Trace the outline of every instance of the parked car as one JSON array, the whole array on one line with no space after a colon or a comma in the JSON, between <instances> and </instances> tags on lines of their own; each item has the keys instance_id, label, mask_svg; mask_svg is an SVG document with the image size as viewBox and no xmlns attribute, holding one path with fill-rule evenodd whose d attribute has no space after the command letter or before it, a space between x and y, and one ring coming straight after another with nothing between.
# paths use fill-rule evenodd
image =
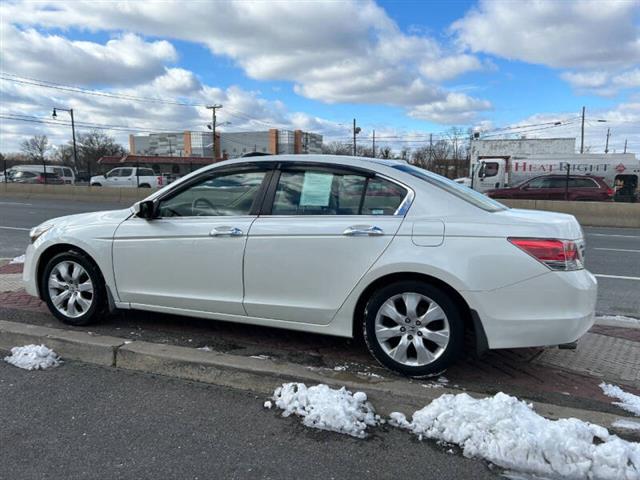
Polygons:
<instances>
[{"instance_id":1,"label":"parked car","mask_svg":"<svg viewBox=\"0 0 640 480\"><path fill-rule=\"evenodd\" d=\"M167 184L164 177L155 173L151 168L133 167L119 167L111 170L104 175L92 176L90 180L90 186L118 187L129 187L152 188L157 188Z\"/></svg>"},{"instance_id":2,"label":"parked car","mask_svg":"<svg viewBox=\"0 0 640 480\"><path fill-rule=\"evenodd\" d=\"M70 184L75 184L75 173L71 167L53 164L42 165L34 164L27 165L17 165L11 168L14 172L22 171L40 173L54 173L63 180L63 183Z\"/></svg>"},{"instance_id":3,"label":"parked car","mask_svg":"<svg viewBox=\"0 0 640 480\"><path fill-rule=\"evenodd\" d=\"M29 294L42 298L59 321L78 326L99 320L106 312L117 308L146 310L348 337L361 330L372 355L385 366L412 377L438 374L463 354L465 335L470 335L478 350L566 344L577 340L593 325L597 282L583 266L584 235L574 216L557 213L511 209L471 189L401 161L314 155L281 155L223 161L192 173L126 209L69 216L47 221L31 230L23 276Z\"/></svg>"},{"instance_id":4,"label":"parked car","mask_svg":"<svg viewBox=\"0 0 640 480\"><path fill-rule=\"evenodd\" d=\"M10 181L15 183L36 184L42 184L61 185L65 184L64 180L56 174L52 172L45 172L47 173L19 170L12 173Z\"/></svg>"},{"instance_id":5,"label":"parked car","mask_svg":"<svg viewBox=\"0 0 640 480\"><path fill-rule=\"evenodd\" d=\"M490 198L519 199L554 200L587 201L611 201L615 191L607 185L602 177L584 176L570 176L567 181L566 175L545 175L532 178L512 188L493 189L486 192Z\"/></svg>"}]
</instances>

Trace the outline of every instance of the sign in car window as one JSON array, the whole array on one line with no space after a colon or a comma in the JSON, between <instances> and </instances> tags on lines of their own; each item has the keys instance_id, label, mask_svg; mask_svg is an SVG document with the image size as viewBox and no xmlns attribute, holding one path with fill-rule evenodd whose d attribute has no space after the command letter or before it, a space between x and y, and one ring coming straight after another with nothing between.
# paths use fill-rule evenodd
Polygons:
<instances>
[{"instance_id":1,"label":"sign in car window","mask_svg":"<svg viewBox=\"0 0 640 480\"><path fill-rule=\"evenodd\" d=\"M299 205L304 207L308 206L321 207L325 207L329 206L331 191L333 180L333 174L327 173L305 172L301 195Z\"/></svg>"}]
</instances>

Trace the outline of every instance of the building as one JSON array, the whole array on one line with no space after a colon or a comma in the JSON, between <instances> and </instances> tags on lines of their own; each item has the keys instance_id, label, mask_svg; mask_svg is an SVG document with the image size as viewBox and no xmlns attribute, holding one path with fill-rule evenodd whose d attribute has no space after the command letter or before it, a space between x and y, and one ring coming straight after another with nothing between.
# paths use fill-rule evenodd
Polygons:
<instances>
[{"instance_id":1,"label":"building","mask_svg":"<svg viewBox=\"0 0 640 480\"><path fill-rule=\"evenodd\" d=\"M321 153L323 136L318 134L296 130L271 129L267 131L247 132L216 132L216 159L236 158L250 152L256 152L274 154L298 154ZM209 132L186 131L181 133L163 133L144 135L129 135L129 141L130 153L137 155L157 156L204 157L212 157L213 135Z\"/></svg>"},{"instance_id":2,"label":"building","mask_svg":"<svg viewBox=\"0 0 640 480\"><path fill-rule=\"evenodd\" d=\"M470 164L475 165L481 158L503 158L507 159L522 156L528 157L534 155L574 155L576 138L552 138L530 139L494 139L496 140L472 138L470 146Z\"/></svg>"}]
</instances>

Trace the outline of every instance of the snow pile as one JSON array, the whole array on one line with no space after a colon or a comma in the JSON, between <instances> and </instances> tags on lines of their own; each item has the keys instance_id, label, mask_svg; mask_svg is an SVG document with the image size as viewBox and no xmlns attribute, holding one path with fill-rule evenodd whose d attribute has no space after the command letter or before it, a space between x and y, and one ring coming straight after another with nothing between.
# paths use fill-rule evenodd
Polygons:
<instances>
[{"instance_id":1,"label":"snow pile","mask_svg":"<svg viewBox=\"0 0 640 480\"><path fill-rule=\"evenodd\" d=\"M17 367L28 370L43 370L50 367L55 367L61 364L62 360L55 352L44 345L34 345L33 344L20 347L15 347L11 349L11 355L4 358L6 362Z\"/></svg>"},{"instance_id":2,"label":"snow pile","mask_svg":"<svg viewBox=\"0 0 640 480\"><path fill-rule=\"evenodd\" d=\"M363 392L352 393L343 387L339 390L331 388L324 384L308 387L302 383L286 383L275 390L273 398L277 407L284 410L282 416L287 417L293 414L302 417L304 426L346 434L360 438L366 438L366 427L377 425L379 417L375 415L374 409Z\"/></svg>"},{"instance_id":3,"label":"snow pile","mask_svg":"<svg viewBox=\"0 0 640 480\"><path fill-rule=\"evenodd\" d=\"M620 400L622 401L612 403L623 409L640 416L640 397L630 393L623 391L620 387L604 383L603 382L600 386L606 396Z\"/></svg>"},{"instance_id":4,"label":"snow pile","mask_svg":"<svg viewBox=\"0 0 640 480\"><path fill-rule=\"evenodd\" d=\"M620 420L613 421L612 426L616 428L620 428L630 430L640 430L640 422L638 422L630 420L620 419Z\"/></svg>"},{"instance_id":5,"label":"snow pile","mask_svg":"<svg viewBox=\"0 0 640 480\"><path fill-rule=\"evenodd\" d=\"M20 255L12 259L9 263L10 264L21 264L25 263L25 254Z\"/></svg>"},{"instance_id":6,"label":"snow pile","mask_svg":"<svg viewBox=\"0 0 640 480\"><path fill-rule=\"evenodd\" d=\"M504 393L499 393L494 396L478 400L466 394L445 394L414 413L410 423L402 413L394 412L391 416L390 424L408 429L421 438L430 438L459 445L466 457L481 457L501 467L539 475L558 476L579 479L640 479L640 444L628 442L610 434L605 428L572 418L553 421L536 414L530 405Z\"/></svg>"}]
</instances>

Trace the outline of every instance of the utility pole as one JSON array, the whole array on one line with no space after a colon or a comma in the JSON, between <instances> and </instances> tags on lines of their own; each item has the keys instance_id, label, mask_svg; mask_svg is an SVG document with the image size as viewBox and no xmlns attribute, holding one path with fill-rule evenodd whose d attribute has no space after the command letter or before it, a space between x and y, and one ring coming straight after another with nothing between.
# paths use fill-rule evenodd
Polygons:
<instances>
[{"instance_id":1,"label":"utility pole","mask_svg":"<svg viewBox=\"0 0 640 480\"><path fill-rule=\"evenodd\" d=\"M627 139L625 139L624 148L624 152L622 152L626 154L627 152Z\"/></svg>"},{"instance_id":2,"label":"utility pole","mask_svg":"<svg viewBox=\"0 0 640 480\"><path fill-rule=\"evenodd\" d=\"M170 137L166 137L168 138L169 150L169 156L172 157L173 155L172 146Z\"/></svg>"},{"instance_id":3,"label":"utility pole","mask_svg":"<svg viewBox=\"0 0 640 480\"><path fill-rule=\"evenodd\" d=\"M54 107L53 109L52 118L57 119L57 110L65 111L70 114L72 130L73 158L74 156L74 168L77 174L78 171L76 139L75 132L74 113L72 108L70 109L58 108ZM91 175L90 162L87 164L89 178Z\"/></svg>"},{"instance_id":4,"label":"utility pole","mask_svg":"<svg viewBox=\"0 0 640 480\"><path fill-rule=\"evenodd\" d=\"M584 136L585 116L585 106L583 106L582 109L581 133L581 137L580 152L582 155L584 152Z\"/></svg>"},{"instance_id":5,"label":"utility pole","mask_svg":"<svg viewBox=\"0 0 640 480\"><path fill-rule=\"evenodd\" d=\"M375 136L375 128L373 131L372 148L372 157L375 158L376 158L376 153Z\"/></svg>"},{"instance_id":6,"label":"utility pole","mask_svg":"<svg viewBox=\"0 0 640 480\"><path fill-rule=\"evenodd\" d=\"M222 104L215 104L213 105L207 105L206 108L212 110L212 120L211 129L213 133L213 138L212 145L213 151L212 155L214 164L216 160L216 109L222 108Z\"/></svg>"},{"instance_id":7,"label":"utility pole","mask_svg":"<svg viewBox=\"0 0 640 480\"><path fill-rule=\"evenodd\" d=\"M361 128L356 126L356 120L354 117L353 122L353 156L356 156L356 146L357 148L356 139L356 135L361 132Z\"/></svg>"},{"instance_id":8,"label":"utility pole","mask_svg":"<svg viewBox=\"0 0 640 480\"><path fill-rule=\"evenodd\" d=\"M608 148L610 135L610 128L607 129L606 141L605 150L605 154L609 153L608 152Z\"/></svg>"}]
</instances>

